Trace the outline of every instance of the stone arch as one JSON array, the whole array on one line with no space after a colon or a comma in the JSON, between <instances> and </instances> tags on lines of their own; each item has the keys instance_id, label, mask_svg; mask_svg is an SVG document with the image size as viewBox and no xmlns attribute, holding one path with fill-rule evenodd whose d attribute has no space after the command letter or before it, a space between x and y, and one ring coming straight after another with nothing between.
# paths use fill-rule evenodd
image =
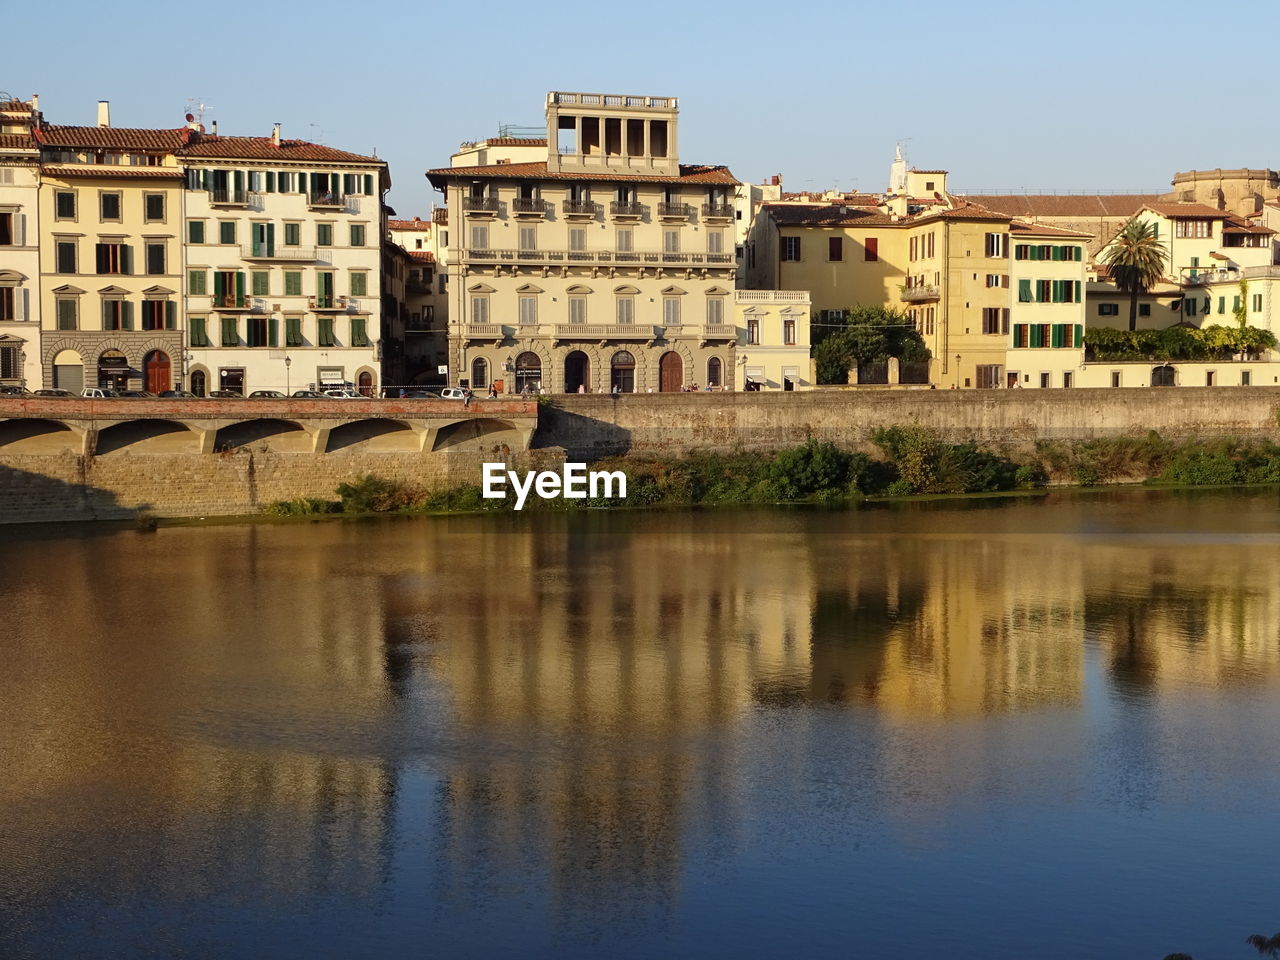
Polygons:
<instances>
[{"instance_id":1,"label":"stone arch","mask_svg":"<svg viewBox=\"0 0 1280 960\"><path fill-rule=\"evenodd\" d=\"M354 382L358 392L365 396L373 397L377 397L378 379L377 373L372 367L366 366L362 366L355 371ZM368 383L362 383L362 378L367 378ZM367 387L368 393L364 392Z\"/></svg>"},{"instance_id":2,"label":"stone arch","mask_svg":"<svg viewBox=\"0 0 1280 960\"><path fill-rule=\"evenodd\" d=\"M495 418L474 418L449 424L437 430L431 451L471 452L493 450L505 444L512 449L523 447L524 439L518 428L509 421Z\"/></svg>"},{"instance_id":3,"label":"stone arch","mask_svg":"<svg viewBox=\"0 0 1280 960\"><path fill-rule=\"evenodd\" d=\"M82 435L67 424L56 420L37 418L16 418L0 421L0 452L8 454L46 454L80 453L82 448Z\"/></svg>"},{"instance_id":4,"label":"stone arch","mask_svg":"<svg viewBox=\"0 0 1280 960\"><path fill-rule=\"evenodd\" d=\"M369 418L340 424L330 430L325 451L329 453L344 449L375 452L409 452L418 451L421 445L418 436L405 421L386 418Z\"/></svg>"},{"instance_id":5,"label":"stone arch","mask_svg":"<svg viewBox=\"0 0 1280 960\"><path fill-rule=\"evenodd\" d=\"M217 430L214 443L214 451L229 450L248 445L257 441L265 441L271 450L279 452L312 452L312 439L299 422L289 420L269 418L258 418L229 424Z\"/></svg>"},{"instance_id":6,"label":"stone arch","mask_svg":"<svg viewBox=\"0 0 1280 960\"><path fill-rule=\"evenodd\" d=\"M692 372L696 370L693 354L682 340L674 342L661 343L655 347L636 354L637 365L636 372L636 392L647 392L651 388L654 393L658 393L660 385L659 366L661 356L668 352L675 352L680 355L683 366L685 382L691 382Z\"/></svg>"},{"instance_id":7,"label":"stone arch","mask_svg":"<svg viewBox=\"0 0 1280 960\"><path fill-rule=\"evenodd\" d=\"M516 340L511 353L513 364L520 354L528 352L537 355L540 361L542 372L543 391L550 393L559 389L559 385L553 384L549 379L550 373L554 368L552 351L540 340ZM506 376L510 376L512 384L511 391L516 393L519 389L516 385L515 368Z\"/></svg>"},{"instance_id":8,"label":"stone arch","mask_svg":"<svg viewBox=\"0 0 1280 960\"><path fill-rule=\"evenodd\" d=\"M210 372L206 366L202 364L194 364L188 369L187 384L187 389L195 393L199 396L207 396L210 389L211 389ZM197 375L203 378L203 382L197 383ZM194 390L197 385L201 386L202 390Z\"/></svg>"},{"instance_id":9,"label":"stone arch","mask_svg":"<svg viewBox=\"0 0 1280 960\"><path fill-rule=\"evenodd\" d=\"M564 379L566 359L570 353L580 352L586 355L589 365L588 392L608 392L608 381L607 358L603 356L598 344L590 343L574 343L558 349L556 353L557 375L560 380L556 384L553 392L563 392L566 386Z\"/></svg>"},{"instance_id":10,"label":"stone arch","mask_svg":"<svg viewBox=\"0 0 1280 960\"><path fill-rule=\"evenodd\" d=\"M99 431L94 453L99 456L122 452L142 454L192 453L199 452L199 438L187 425L176 421L161 419L143 419L118 422Z\"/></svg>"}]
</instances>

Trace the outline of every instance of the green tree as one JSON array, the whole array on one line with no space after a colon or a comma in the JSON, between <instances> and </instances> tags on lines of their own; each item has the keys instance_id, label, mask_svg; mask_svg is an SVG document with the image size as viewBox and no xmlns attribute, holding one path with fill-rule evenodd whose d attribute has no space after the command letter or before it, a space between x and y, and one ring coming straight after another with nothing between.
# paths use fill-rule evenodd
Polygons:
<instances>
[{"instance_id":1,"label":"green tree","mask_svg":"<svg viewBox=\"0 0 1280 960\"><path fill-rule=\"evenodd\" d=\"M1257 950L1260 955L1276 958L1280 956L1280 932L1268 938L1258 934L1251 935L1247 938L1246 942Z\"/></svg>"},{"instance_id":2,"label":"green tree","mask_svg":"<svg viewBox=\"0 0 1280 960\"><path fill-rule=\"evenodd\" d=\"M1242 277L1239 282L1239 295L1238 302L1233 310L1233 315L1242 331L1247 325L1247 310L1248 284L1246 279Z\"/></svg>"},{"instance_id":3,"label":"green tree","mask_svg":"<svg viewBox=\"0 0 1280 960\"><path fill-rule=\"evenodd\" d=\"M908 316L898 311L881 307L856 307L846 312L845 319L840 328L818 327L814 337L813 356L816 362L818 383L823 384L841 384L846 382L849 369L856 364L883 361L893 357L905 361L921 361L930 359L929 350Z\"/></svg>"},{"instance_id":4,"label":"green tree","mask_svg":"<svg viewBox=\"0 0 1280 960\"><path fill-rule=\"evenodd\" d=\"M1131 297L1129 321L1129 330L1136 330L1138 297L1153 287L1164 275L1168 254L1158 237L1156 224L1133 219L1114 238L1103 259L1118 290L1129 293Z\"/></svg>"}]
</instances>

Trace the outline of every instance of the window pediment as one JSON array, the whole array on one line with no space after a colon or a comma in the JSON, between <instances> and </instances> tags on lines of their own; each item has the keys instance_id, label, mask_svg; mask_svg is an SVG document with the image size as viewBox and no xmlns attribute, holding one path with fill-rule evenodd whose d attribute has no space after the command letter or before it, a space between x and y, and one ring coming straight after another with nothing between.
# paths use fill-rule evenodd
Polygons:
<instances>
[{"instance_id":1,"label":"window pediment","mask_svg":"<svg viewBox=\"0 0 1280 960\"><path fill-rule=\"evenodd\" d=\"M130 291L122 287L115 285L109 285L98 290L98 294L105 296L128 296Z\"/></svg>"},{"instance_id":2,"label":"window pediment","mask_svg":"<svg viewBox=\"0 0 1280 960\"><path fill-rule=\"evenodd\" d=\"M54 295L83 295L87 291L69 284L65 284L51 290Z\"/></svg>"},{"instance_id":3,"label":"window pediment","mask_svg":"<svg viewBox=\"0 0 1280 960\"><path fill-rule=\"evenodd\" d=\"M145 296L153 297L164 296L171 296L175 294L175 291L166 287L158 285L147 288L142 291Z\"/></svg>"},{"instance_id":4,"label":"window pediment","mask_svg":"<svg viewBox=\"0 0 1280 960\"><path fill-rule=\"evenodd\" d=\"M490 294L496 292L496 289L484 283L477 283L468 288L468 292L474 294Z\"/></svg>"},{"instance_id":5,"label":"window pediment","mask_svg":"<svg viewBox=\"0 0 1280 960\"><path fill-rule=\"evenodd\" d=\"M575 284L567 288L566 293L572 295L588 295L593 293L593 290L588 286L581 284Z\"/></svg>"},{"instance_id":6,"label":"window pediment","mask_svg":"<svg viewBox=\"0 0 1280 960\"><path fill-rule=\"evenodd\" d=\"M0 269L0 283L23 283L27 278L25 275L13 270Z\"/></svg>"},{"instance_id":7,"label":"window pediment","mask_svg":"<svg viewBox=\"0 0 1280 960\"><path fill-rule=\"evenodd\" d=\"M676 286L672 285L661 290L661 295L666 296L681 296L687 293L685 290Z\"/></svg>"},{"instance_id":8,"label":"window pediment","mask_svg":"<svg viewBox=\"0 0 1280 960\"><path fill-rule=\"evenodd\" d=\"M533 284L525 284L517 288L516 292L519 294L540 294L545 292L543 289Z\"/></svg>"},{"instance_id":9,"label":"window pediment","mask_svg":"<svg viewBox=\"0 0 1280 960\"><path fill-rule=\"evenodd\" d=\"M714 286L706 290L706 295L713 296L721 296L728 295L731 291L719 286Z\"/></svg>"},{"instance_id":10,"label":"window pediment","mask_svg":"<svg viewBox=\"0 0 1280 960\"><path fill-rule=\"evenodd\" d=\"M632 285L621 285L613 289L615 290L612 292L616 295L626 295L633 296L639 294L640 292L638 288Z\"/></svg>"}]
</instances>

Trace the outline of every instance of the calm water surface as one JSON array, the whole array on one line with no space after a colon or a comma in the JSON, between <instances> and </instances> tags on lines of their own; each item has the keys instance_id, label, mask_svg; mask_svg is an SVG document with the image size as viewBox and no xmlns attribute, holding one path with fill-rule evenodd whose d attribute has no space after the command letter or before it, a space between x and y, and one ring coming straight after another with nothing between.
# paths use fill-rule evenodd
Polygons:
<instances>
[{"instance_id":1,"label":"calm water surface","mask_svg":"<svg viewBox=\"0 0 1280 960\"><path fill-rule=\"evenodd\" d=\"M132 530L9 530L0 535L0 957L584 957L1159 958L1178 949L1200 958L1246 956L1245 935L1280 929L1280 563L1278 494L1123 492L822 512L614 514Z\"/></svg>"}]
</instances>

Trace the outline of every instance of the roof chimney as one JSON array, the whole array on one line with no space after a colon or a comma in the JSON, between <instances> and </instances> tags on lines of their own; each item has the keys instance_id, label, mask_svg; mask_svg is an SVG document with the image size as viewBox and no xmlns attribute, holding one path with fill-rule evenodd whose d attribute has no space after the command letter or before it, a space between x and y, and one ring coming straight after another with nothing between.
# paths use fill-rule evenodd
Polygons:
<instances>
[{"instance_id":1,"label":"roof chimney","mask_svg":"<svg viewBox=\"0 0 1280 960\"><path fill-rule=\"evenodd\" d=\"M105 100L98 101L97 116L97 126L102 127L110 127L109 101Z\"/></svg>"},{"instance_id":2,"label":"roof chimney","mask_svg":"<svg viewBox=\"0 0 1280 960\"><path fill-rule=\"evenodd\" d=\"M273 145L279 147L281 143L281 124L278 122L274 123L271 139Z\"/></svg>"},{"instance_id":3,"label":"roof chimney","mask_svg":"<svg viewBox=\"0 0 1280 960\"><path fill-rule=\"evenodd\" d=\"M211 134L215 136L217 135L217 119L211 121Z\"/></svg>"},{"instance_id":4,"label":"roof chimney","mask_svg":"<svg viewBox=\"0 0 1280 960\"><path fill-rule=\"evenodd\" d=\"M39 109L39 94L32 94L31 99L32 111L36 113Z\"/></svg>"}]
</instances>

